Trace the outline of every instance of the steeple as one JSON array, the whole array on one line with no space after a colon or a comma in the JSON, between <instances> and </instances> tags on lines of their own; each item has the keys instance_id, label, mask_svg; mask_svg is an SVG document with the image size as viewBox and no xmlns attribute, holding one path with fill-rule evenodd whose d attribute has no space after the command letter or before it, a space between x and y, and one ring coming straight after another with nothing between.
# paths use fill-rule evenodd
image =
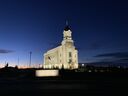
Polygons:
<instances>
[{"instance_id":1,"label":"steeple","mask_svg":"<svg viewBox=\"0 0 128 96\"><path fill-rule=\"evenodd\" d=\"M62 44L64 44L68 42L72 42L73 43L72 37L72 33L67 20L66 21L66 25L63 32L63 39Z\"/></svg>"},{"instance_id":2,"label":"steeple","mask_svg":"<svg viewBox=\"0 0 128 96\"><path fill-rule=\"evenodd\" d=\"M64 29L66 31L70 30L68 22L68 20L66 20L66 25Z\"/></svg>"},{"instance_id":3,"label":"steeple","mask_svg":"<svg viewBox=\"0 0 128 96\"><path fill-rule=\"evenodd\" d=\"M68 20L66 20L66 26L68 26Z\"/></svg>"}]
</instances>

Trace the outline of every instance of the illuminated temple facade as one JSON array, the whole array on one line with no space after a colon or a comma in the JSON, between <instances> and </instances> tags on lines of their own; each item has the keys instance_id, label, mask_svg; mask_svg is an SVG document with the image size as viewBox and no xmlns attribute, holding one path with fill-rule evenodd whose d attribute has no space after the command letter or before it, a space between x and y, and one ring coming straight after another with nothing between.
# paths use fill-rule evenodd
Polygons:
<instances>
[{"instance_id":1,"label":"illuminated temple facade","mask_svg":"<svg viewBox=\"0 0 128 96\"><path fill-rule=\"evenodd\" d=\"M72 33L67 23L65 29L64 27L63 35L63 39L60 46L57 47L50 50L45 53L44 54L44 63L43 67L49 69L55 68L62 69L60 68L69 69L77 69L78 67L78 52L75 47L74 45L74 41L72 39Z\"/></svg>"}]
</instances>

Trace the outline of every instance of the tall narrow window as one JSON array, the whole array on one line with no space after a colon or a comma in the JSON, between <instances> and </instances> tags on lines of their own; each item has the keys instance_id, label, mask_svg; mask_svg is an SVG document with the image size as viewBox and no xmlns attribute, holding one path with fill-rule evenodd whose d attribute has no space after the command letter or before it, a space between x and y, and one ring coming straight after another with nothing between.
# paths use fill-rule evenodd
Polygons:
<instances>
[{"instance_id":1,"label":"tall narrow window","mask_svg":"<svg viewBox=\"0 0 128 96\"><path fill-rule=\"evenodd\" d=\"M69 53L69 57L72 57L72 53L70 51Z\"/></svg>"},{"instance_id":2,"label":"tall narrow window","mask_svg":"<svg viewBox=\"0 0 128 96\"><path fill-rule=\"evenodd\" d=\"M72 63L72 59L69 59L69 63L68 61L69 64Z\"/></svg>"}]
</instances>

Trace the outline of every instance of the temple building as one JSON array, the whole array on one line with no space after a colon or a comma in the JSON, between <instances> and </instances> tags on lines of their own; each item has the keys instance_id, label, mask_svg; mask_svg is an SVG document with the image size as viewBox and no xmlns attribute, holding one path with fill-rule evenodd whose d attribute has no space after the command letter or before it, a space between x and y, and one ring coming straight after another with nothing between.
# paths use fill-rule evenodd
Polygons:
<instances>
[{"instance_id":1,"label":"temple building","mask_svg":"<svg viewBox=\"0 0 128 96\"><path fill-rule=\"evenodd\" d=\"M72 39L72 33L70 28L68 24L67 23L65 29L64 27L63 35L63 39L60 46L57 47L50 50L45 53L44 54L44 63L43 67L48 69L57 68L62 69L60 68L69 69L77 69L78 67L78 52L75 47L74 45L74 41Z\"/></svg>"}]
</instances>

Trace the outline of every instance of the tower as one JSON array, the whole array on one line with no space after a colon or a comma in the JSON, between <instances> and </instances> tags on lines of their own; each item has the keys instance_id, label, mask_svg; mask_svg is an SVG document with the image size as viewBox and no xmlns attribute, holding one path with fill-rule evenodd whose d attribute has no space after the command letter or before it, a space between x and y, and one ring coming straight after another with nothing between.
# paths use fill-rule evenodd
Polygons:
<instances>
[{"instance_id":1,"label":"tower","mask_svg":"<svg viewBox=\"0 0 128 96\"><path fill-rule=\"evenodd\" d=\"M72 68L73 69L78 68L78 52L75 47L74 44L74 42L72 38L72 32L69 26L68 21L66 21L66 25L63 31L63 39L61 43L64 54L63 52L64 65L65 64L64 66L67 68Z\"/></svg>"},{"instance_id":2,"label":"tower","mask_svg":"<svg viewBox=\"0 0 128 96\"><path fill-rule=\"evenodd\" d=\"M64 45L64 44L69 43L73 44L72 35L72 33L68 24L68 21L66 21L66 25L63 32L63 40L61 44Z\"/></svg>"}]
</instances>

